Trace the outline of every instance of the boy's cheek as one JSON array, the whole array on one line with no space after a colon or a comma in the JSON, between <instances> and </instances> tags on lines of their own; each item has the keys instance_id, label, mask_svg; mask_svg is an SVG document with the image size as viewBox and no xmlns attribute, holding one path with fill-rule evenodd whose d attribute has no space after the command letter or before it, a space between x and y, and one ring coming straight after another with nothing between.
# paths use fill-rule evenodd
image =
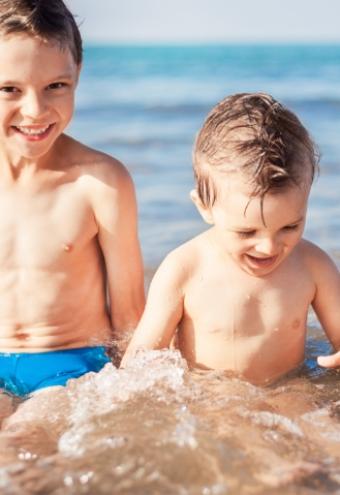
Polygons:
<instances>
[{"instance_id":1,"label":"boy's cheek","mask_svg":"<svg viewBox=\"0 0 340 495\"><path fill-rule=\"evenodd\" d=\"M227 251L231 254L237 255L241 255L247 252L250 248L249 243L243 241L238 239L235 239L235 236L231 234L225 233L220 236L220 240L221 244L223 244L226 251Z\"/></svg>"}]
</instances>

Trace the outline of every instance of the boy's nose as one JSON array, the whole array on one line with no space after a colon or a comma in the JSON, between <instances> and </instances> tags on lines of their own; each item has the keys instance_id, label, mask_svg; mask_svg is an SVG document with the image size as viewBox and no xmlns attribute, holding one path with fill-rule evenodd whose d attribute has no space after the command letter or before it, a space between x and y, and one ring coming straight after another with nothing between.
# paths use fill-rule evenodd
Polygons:
<instances>
[{"instance_id":1,"label":"boy's nose","mask_svg":"<svg viewBox=\"0 0 340 495\"><path fill-rule=\"evenodd\" d=\"M34 119L40 118L45 113L47 109L45 104L44 99L35 93L28 93L22 102L21 111L24 117L28 117Z\"/></svg>"},{"instance_id":2,"label":"boy's nose","mask_svg":"<svg viewBox=\"0 0 340 495\"><path fill-rule=\"evenodd\" d=\"M267 256L271 256L277 253L277 244L275 240L275 239L268 237L264 237L260 239L259 239L257 243L256 244L255 249L257 253L262 254Z\"/></svg>"}]
</instances>

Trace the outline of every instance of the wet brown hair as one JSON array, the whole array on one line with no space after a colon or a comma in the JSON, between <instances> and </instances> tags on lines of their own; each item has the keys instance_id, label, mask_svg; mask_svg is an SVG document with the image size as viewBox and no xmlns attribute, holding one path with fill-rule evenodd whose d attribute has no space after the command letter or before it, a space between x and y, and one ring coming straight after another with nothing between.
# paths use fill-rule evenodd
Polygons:
<instances>
[{"instance_id":1,"label":"wet brown hair","mask_svg":"<svg viewBox=\"0 0 340 495\"><path fill-rule=\"evenodd\" d=\"M244 173L253 188L253 196L263 197L268 191L274 192L306 181L306 175L311 184L317 169L319 156L315 145L308 132L294 113L286 108L269 95L264 93L241 93L227 97L215 106L207 117L198 135L194 146L193 155L194 170L198 195L204 206L212 207L216 199L217 191L214 180L215 172L226 172L235 171Z\"/></svg>"},{"instance_id":2,"label":"wet brown hair","mask_svg":"<svg viewBox=\"0 0 340 495\"><path fill-rule=\"evenodd\" d=\"M31 36L35 36L45 41L57 41L62 48L69 47L77 66L82 62L82 39L77 25L73 16L65 4L62 0L0 0L0 35L7 35L21 33L25 33Z\"/></svg>"}]
</instances>

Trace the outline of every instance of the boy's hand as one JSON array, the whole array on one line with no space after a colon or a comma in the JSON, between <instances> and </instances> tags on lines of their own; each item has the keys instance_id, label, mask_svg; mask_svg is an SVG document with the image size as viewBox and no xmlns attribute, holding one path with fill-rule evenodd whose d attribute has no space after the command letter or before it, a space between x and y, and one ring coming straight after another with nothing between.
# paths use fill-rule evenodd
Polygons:
<instances>
[{"instance_id":1,"label":"boy's hand","mask_svg":"<svg viewBox=\"0 0 340 495\"><path fill-rule=\"evenodd\" d=\"M340 351L337 352L331 355L325 356L318 356L317 359L318 364L323 367L328 368L335 368L340 367Z\"/></svg>"}]
</instances>

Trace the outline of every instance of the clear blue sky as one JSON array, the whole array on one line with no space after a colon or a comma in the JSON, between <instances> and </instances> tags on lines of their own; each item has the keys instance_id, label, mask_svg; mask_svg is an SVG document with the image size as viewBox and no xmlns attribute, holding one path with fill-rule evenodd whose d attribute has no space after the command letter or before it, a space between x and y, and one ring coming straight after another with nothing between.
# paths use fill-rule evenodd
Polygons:
<instances>
[{"instance_id":1,"label":"clear blue sky","mask_svg":"<svg viewBox=\"0 0 340 495\"><path fill-rule=\"evenodd\" d=\"M340 42L340 0L65 0L72 12L78 16L77 20L82 23L81 30L85 41L141 42L182 42L263 41Z\"/></svg>"}]
</instances>

